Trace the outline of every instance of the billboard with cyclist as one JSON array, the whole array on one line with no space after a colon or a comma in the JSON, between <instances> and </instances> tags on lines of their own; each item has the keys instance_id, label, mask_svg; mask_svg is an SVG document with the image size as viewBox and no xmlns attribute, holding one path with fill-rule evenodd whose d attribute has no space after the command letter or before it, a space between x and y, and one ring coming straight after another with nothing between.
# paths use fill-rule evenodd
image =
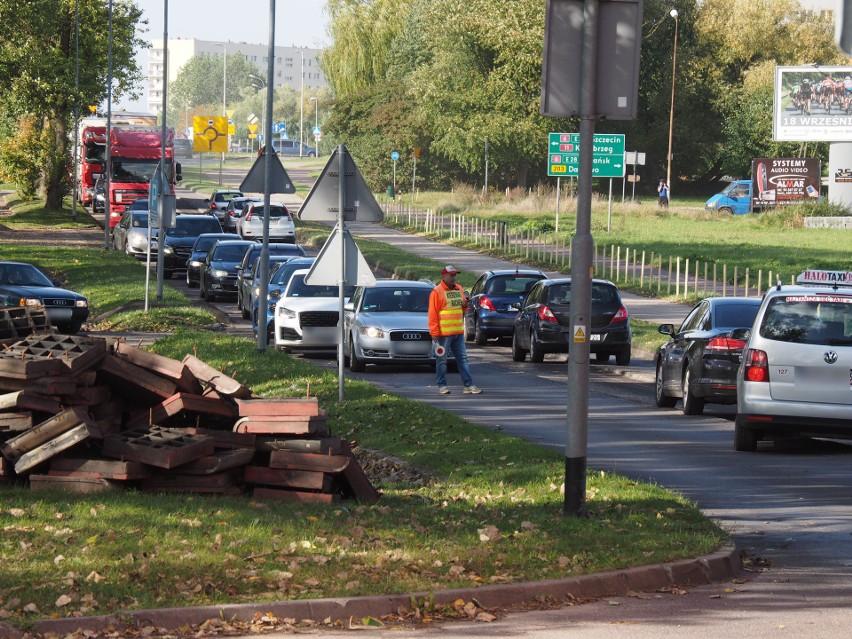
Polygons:
<instances>
[{"instance_id":1,"label":"billboard with cyclist","mask_svg":"<svg viewBox=\"0 0 852 639\"><path fill-rule=\"evenodd\" d=\"M816 141L837 142L852 141L852 67L846 66L810 66L776 67L775 80L773 126L773 139L777 141Z\"/></svg>"}]
</instances>

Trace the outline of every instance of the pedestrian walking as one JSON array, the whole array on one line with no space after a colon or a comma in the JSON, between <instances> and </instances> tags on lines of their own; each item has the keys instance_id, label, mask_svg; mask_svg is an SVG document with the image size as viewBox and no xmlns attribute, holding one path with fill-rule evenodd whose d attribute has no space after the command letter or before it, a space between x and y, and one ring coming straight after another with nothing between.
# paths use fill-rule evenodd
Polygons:
<instances>
[{"instance_id":1,"label":"pedestrian walking","mask_svg":"<svg viewBox=\"0 0 852 639\"><path fill-rule=\"evenodd\" d=\"M438 392L442 394L451 394L447 384L447 355L452 352L464 386L463 394L479 394L483 391L474 385L469 366L464 338L464 314L468 301L461 286L456 283L457 269L448 264L441 270L441 280L430 294L428 317L429 328L436 357L436 369Z\"/></svg>"},{"instance_id":2,"label":"pedestrian walking","mask_svg":"<svg viewBox=\"0 0 852 639\"><path fill-rule=\"evenodd\" d=\"M659 206L664 207L668 207L669 203L669 187L665 179L660 179L657 190L659 195Z\"/></svg>"}]
</instances>

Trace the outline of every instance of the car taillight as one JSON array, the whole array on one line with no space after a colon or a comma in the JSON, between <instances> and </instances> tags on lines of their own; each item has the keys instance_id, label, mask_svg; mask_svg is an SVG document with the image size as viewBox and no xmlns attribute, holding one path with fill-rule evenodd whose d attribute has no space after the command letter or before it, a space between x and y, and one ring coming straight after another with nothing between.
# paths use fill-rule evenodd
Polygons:
<instances>
[{"instance_id":1,"label":"car taillight","mask_svg":"<svg viewBox=\"0 0 852 639\"><path fill-rule=\"evenodd\" d=\"M718 336L711 339L706 346L705 351L725 352L740 351L746 347L746 341L734 339L726 336Z\"/></svg>"},{"instance_id":2,"label":"car taillight","mask_svg":"<svg viewBox=\"0 0 852 639\"><path fill-rule=\"evenodd\" d=\"M487 296L482 296L479 300L479 305L480 307L491 311L495 311L496 309L492 301Z\"/></svg>"},{"instance_id":3,"label":"car taillight","mask_svg":"<svg viewBox=\"0 0 852 639\"><path fill-rule=\"evenodd\" d=\"M214 202L212 203L211 204L211 210L214 210L218 208L216 203Z\"/></svg>"},{"instance_id":4,"label":"car taillight","mask_svg":"<svg viewBox=\"0 0 852 639\"><path fill-rule=\"evenodd\" d=\"M746 353L745 357L744 374L744 380L754 382L770 382L769 378L768 359L765 351L754 349L749 349Z\"/></svg>"},{"instance_id":5,"label":"car taillight","mask_svg":"<svg viewBox=\"0 0 852 639\"><path fill-rule=\"evenodd\" d=\"M549 307L545 305L538 306L537 312L538 316L541 321L551 322L555 323L559 321L558 320Z\"/></svg>"},{"instance_id":6,"label":"car taillight","mask_svg":"<svg viewBox=\"0 0 852 639\"><path fill-rule=\"evenodd\" d=\"M613 317L610 323L617 323L624 322L628 320L628 314L627 309L623 306L621 306Z\"/></svg>"}]
</instances>

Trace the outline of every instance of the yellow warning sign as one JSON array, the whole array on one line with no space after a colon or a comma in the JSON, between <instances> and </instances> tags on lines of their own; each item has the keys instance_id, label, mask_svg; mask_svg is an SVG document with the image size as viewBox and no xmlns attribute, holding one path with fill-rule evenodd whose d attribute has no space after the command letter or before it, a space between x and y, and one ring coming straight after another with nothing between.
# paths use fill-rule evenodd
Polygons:
<instances>
[{"instance_id":1,"label":"yellow warning sign","mask_svg":"<svg viewBox=\"0 0 852 639\"><path fill-rule=\"evenodd\" d=\"M227 151L228 143L228 122L226 117L220 116L194 116L193 121L194 139L193 150L199 152L206 152L223 153Z\"/></svg>"},{"instance_id":2,"label":"yellow warning sign","mask_svg":"<svg viewBox=\"0 0 852 639\"><path fill-rule=\"evenodd\" d=\"M582 343L586 341L586 333L585 326L578 325L574 327L573 340L576 343Z\"/></svg>"},{"instance_id":3,"label":"yellow warning sign","mask_svg":"<svg viewBox=\"0 0 852 639\"><path fill-rule=\"evenodd\" d=\"M225 111L227 118L231 119L234 117L235 111L236 110L234 110L229 109Z\"/></svg>"},{"instance_id":4,"label":"yellow warning sign","mask_svg":"<svg viewBox=\"0 0 852 639\"><path fill-rule=\"evenodd\" d=\"M228 134L231 135L235 135L235 124L233 123L229 123L228 126Z\"/></svg>"}]
</instances>

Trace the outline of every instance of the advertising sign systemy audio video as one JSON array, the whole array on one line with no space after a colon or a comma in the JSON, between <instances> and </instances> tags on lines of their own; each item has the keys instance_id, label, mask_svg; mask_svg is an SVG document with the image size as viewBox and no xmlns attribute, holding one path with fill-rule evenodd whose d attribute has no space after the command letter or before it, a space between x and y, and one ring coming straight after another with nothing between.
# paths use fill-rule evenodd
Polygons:
<instances>
[{"instance_id":1,"label":"advertising sign systemy audio video","mask_svg":"<svg viewBox=\"0 0 852 639\"><path fill-rule=\"evenodd\" d=\"M783 205L807 199L817 199L820 194L821 161L817 158L759 158L753 160L752 171L754 185L753 194L753 209Z\"/></svg>"}]
</instances>

